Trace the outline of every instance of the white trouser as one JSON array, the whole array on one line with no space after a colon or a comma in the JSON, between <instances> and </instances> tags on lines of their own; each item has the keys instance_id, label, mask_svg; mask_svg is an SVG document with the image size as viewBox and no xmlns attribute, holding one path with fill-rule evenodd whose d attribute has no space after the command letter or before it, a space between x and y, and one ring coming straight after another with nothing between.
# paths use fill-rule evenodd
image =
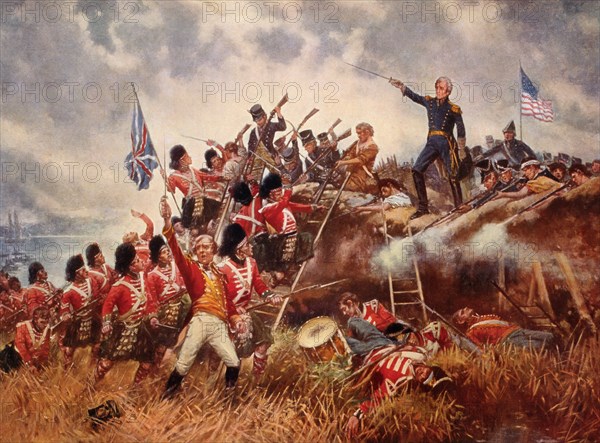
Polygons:
<instances>
[{"instance_id":1,"label":"white trouser","mask_svg":"<svg viewBox=\"0 0 600 443\"><path fill-rule=\"evenodd\" d=\"M220 357L224 364L228 367L240 367L240 361L236 353L234 345L229 336L227 324L215 316L204 312L200 312L195 315L190 322L188 330L176 363L175 368L180 375L186 375L189 371L194 362L199 351L204 344L208 343Z\"/></svg>"}]
</instances>

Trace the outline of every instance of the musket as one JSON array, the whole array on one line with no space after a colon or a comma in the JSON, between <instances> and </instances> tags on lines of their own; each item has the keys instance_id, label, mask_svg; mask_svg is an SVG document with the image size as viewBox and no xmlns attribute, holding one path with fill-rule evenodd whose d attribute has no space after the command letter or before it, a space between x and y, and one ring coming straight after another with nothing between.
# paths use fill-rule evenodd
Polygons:
<instances>
[{"instance_id":1,"label":"musket","mask_svg":"<svg viewBox=\"0 0 600 443\"><path fill-rule=\"evenodd\" d=\"M351 136L352 132L351 128L349 128L345 131L339 136L337 138L337 142L341 141Z\"/></svg>"},{"instance_id":2,"label":"musket","mask_svg":"<svg viewBox=\"0 0 600 443\"><path fill-rule=\"evenodd\" d=\"M318 112L319 112L319 109L315 108L313 108L304 118L297 126L295 129L296 132L299 132L300 130L309 119ZM292 139L290 138L287 143L285 147L288 147ZM294 131L295 130L293 130L289 132L283 137L287 137L290 133Z\"/></svg>"},{"instance_id":3,"label":"musket","mask_svg":"<svg viewBox=\"0 0 600 443\"><path fill-rule=\"evenodd\" d=\"M437 312L437 311L430 307L423 301L416 297L413 297L413 299L421 304L427 310L438 318L447 326L456 333L461 336L462 339L468 344L471 349L471 352L474 352L479 355L482 353L478 346L470 339L459 329L451 323L443 316Z\"/></svg>"},{"instance_id":4,"label":"musket","mask_svg":"<svg viewBox=\"0 0 600 443\"><path fill-rule=\"evenodd\" d=\"M333 132L333 131L342 121L339 117L330 127L328 130L329 133Z\"/></svg>"},{"instance_id":5,"label":"musket","mask_svg":"<svg viewBox=\"0 0 600 443\"><path fill-rule=\"evenodd\" d=\"M393 80L392 79L392 77L387 77L375 72L365 69L350 63L346 62L343 62L346 64L351 66L355 68L371 74L385 79L389 81Z\"/></svg>"},{"instance_id":6,"label":"musket","mask_svg":"<svg viewBox=\"0 0 600 443\"><path fill-rule=\"evenodd\" d=\"M503 224L507 224L518 216L527 211L534 208L550 198L559 192L569 187L571 185L568 183L560 186L554 190L538 200L522 209L512 216L502 222Z\"/></svg>"},{"instance_id":7,"label":"musket","mask_svg":"<svg viewBox=\"0 0 600 443\"><path fill-rule=\"evenodd\" d=\"M336 171L335 167L332 167L327 176L314 195L312 203L315 204L319 202L325 190L327 185L333 176ZM348 154L354 146L353 144L347 148L340 156L340 160L343 160ZM350 129L346 131L352 133ZM338 138L338 141L342 139Z\"/></svg>"},{"instance_id":8,"label":"musket","mask_svg":"<svg viewBox=\"0 0 600 443\"><path fill-rule=\"evenodd\" d=\"M501 288L495 280L490 280L491 283L506 299L525 319L529 325L532 321L522 307L517 304L508 294L505 290ZM536 305L548 320L562 332L567 335L569 334L562 326L553 320L551 316L547 313L543 307L536 303Z\"/></svg>"},{"instance_id":9,"label":"musket","mask_svg":"<svg viewBox=\"0 0 600 443\"><path fill-rule=\"evenodd\" d=\"M208 140L203 139L191 136L185 135L182 134L181 136L185 138L187 138L203 142L208 144Z\"/></svg>"},{"instance_id":10,"label":"musket","mask_svg":"<svg viewBox=\"0 0 600 443\"><path fill-rule=\"evenodd\" d=\"M541 203L545 201L554 195L570 186L569 182L560 186L554 190L538 200L532 204L520 210L516 215L519 215L537 206Z\"/></svg>"},{"instance_id":11,"label":"musket","mask_svg":"<svg viewBox=\"0 0 600 443\"><path fill-rule=\"evenodd\" d=\"M307 176L308 173L319 165L317 164L331 153L331 150L328 149L320 155L313 161L311 160L312 163L301 176ZM292 185L293 186L295 185L299 182L300 178L299 179L295 181Z\"/></svg>"},{"instance_id":12,"label":"musket","mask_svg":"<svg viewBox=\"0 0 600 443\"><path fill-rule=\"evenodd\" d=\"M243 144L242 136L243 138L243 136L248 130L251 126L251 124L245 124L245 125L240 132L239 131L236 137L236 141L238 141L238 146L241 146L239 142L242 142L242 146Z\"/></svg>"},{"instance_id":13,"label":"musket","mask_svg":"<svg viewBox=\"0 0 600 443\"><path fill-rule=\"evenodd\" d=\"M351 214L355 212L354 210L358 208L365 207L370 205L374 203L375 202L371 201L354 207L351 208L353 209L344 212L333 217L330 219L332 220Z\"/></svg>"},{"instance_id":14,"label":"musket","mask_svg":"<svg viewBox=\"0 0 600 443\"><path fill-rule=\"evenodd\" d=\"M336 285L349 280L348 278L335 281L324 284L317 284L302 288L281 296L282 300L288 298L299 293L320 289ZM255 309L266 305L271 303L268 301L264 301L251 306L245 309L248 311Z\"/></svg>"},{"instance_id":15,"label":"musket","mask_svg":"<svg viewBox=\"0 0 600 443\"><path fill-rule=\"evenodd\" d=\"M78 309L71 313L71 317L67 320L61 320L51 327L52 332L53 331L61 325L65 323L67 323L73 320L73 318L78 316L83 312L92 308L100 301L100 298L95 298L95 299Z\"/></svg>"}]
</instances>

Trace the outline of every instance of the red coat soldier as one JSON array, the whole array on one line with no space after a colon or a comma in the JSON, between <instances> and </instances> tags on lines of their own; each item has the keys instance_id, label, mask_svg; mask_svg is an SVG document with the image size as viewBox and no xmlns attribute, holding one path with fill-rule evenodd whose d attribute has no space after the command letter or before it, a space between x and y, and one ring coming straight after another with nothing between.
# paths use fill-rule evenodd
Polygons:
<instances>
[{"instance_id":1,"label":"red coat soldier","mask_svg":"<svg viewBox=\"0 0 600 443\"><path fill-rule=\"evenodd\" d=\"M147 276L147 292L157 306L158 318L160 325L155 337L155 364L159 366L167 349L175 345L191 302L187 293L183 278L174 262L170 249L161 235L156 235L150 242L151 261L156 266Z\"/></svg>"},{"instance_id":2,"label":"red coat soldier","mask_svg":"<svg viewBox=\"0 0 600 443\"><path fill-rule=\"evenodd\" d=\"M66 267L66 280L72 283L61 296L60 315L61 321L69 323L61 342L61 347L63 354L65 369L73 364L73 356L76 348L80 348L93 345L93 354L96 358L99 349L100 333L100 317L99 313L101 309L99 287L96 281L90 278L81 255L69 257Z\"/></svg>"},{"instance_id":3,"label":"red coat soldier","mask_svg":"<svg viewBox=\"0 0 600 443\"><path fill-rule=\"evenodd\" d=\"M33 310L32 319L21 322L17 325L15 339L15 349L19 354L25 366L40 370L48 361L50 346L50 336L51 336L49 324L50 314L48 309L45 305L40 305Z\"/></svg>"},{"instance_id":4,"label":"red coat soldier","mask_svg":"<svg viewBox=\"0 0 600 443\"><path fill-rule=\"evenodd\" d=\"M95 281L98 286L99 296L104 300L110 289L119 276L106 262L102 251L97 243L91 243L85 250L89 276Z\"/></svg>"},{"instance_id":5,"label":"red coat soldier","mask_svg":"<svg viewBox=\"0 0 600 443\"><path fill-rule=\"evenodd\" d=\"M266 369L267 357L267 350L274 342L270 330L257 314L246 312L254 290L263 298L269 300L273 305L281 304L281 298L271 291L261 278L256 261L251 257L252 251L250 243L243 228L235 222L225 228L218 254L226 259L217 266L225 277L227 297L232 301L238 313L247 324L247 333L236 335L237 352L239 357L249 357L253 351L253 371L255 375L262 375Z\"/></svg>"},{"instance_id":6,"label":"red coat soldier","mask_svg":"<svg viewBox=\"0 0 600 443\"><path fill-rule=\"evenodd\" d=\"M57 289L52 283L48 281L48 275L43 265L39 262L34 262L29 265L29 279L30 287L26 290L25 297L27 308L28 318L32 318L34 310L40 306L47 306L50 310L51 318L55 318L58 311L59 302L62 289Z\"/></svg>"},{"instance_id":7,"label":"red coat soldier","mask_svg":"<svg viewBox=\"0 0 600 443\"><path fill-rule=\"evenodd\" d=\"M97 382L103 378L117 360L136 360L140 363L134 379L134 383L140 383L149 373L153 364L154 351L151 337L145 322L149 316L150 327L156 327L158 323L156 316L156 307L147 295L143 270L145 266L131 243L123 243L117 247L115 254L115 270L120 273L121 277L112 287L102 307L102 334L104 339L101 345L100 356L94 375ZM116 312L116 321L112 320L114 308Z\"/></svg>"}]
</instances>

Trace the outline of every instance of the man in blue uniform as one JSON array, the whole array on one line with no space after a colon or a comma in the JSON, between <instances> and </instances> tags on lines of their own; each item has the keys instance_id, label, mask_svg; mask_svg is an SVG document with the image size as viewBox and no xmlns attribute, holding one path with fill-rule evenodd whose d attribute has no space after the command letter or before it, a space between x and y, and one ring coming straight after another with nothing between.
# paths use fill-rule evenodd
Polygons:
<instances>
[{"instance_id":1,"label":"man in blue uniform","mask_svg":"<svg viewBox=\"0 0 600 443\"><path fill-rule=\"evenodd\" d=\"M459 206L462 202L462 197L458 177L460 161L465 150L465 129L462 117L462 112L459 106L450 102L448 98L452 90L452 84L449 78L441 77L436 80L436 97L418 95L397 79L390 79L391 84L401 90L404 95L427 109L429 130L426 144L413 166L412 173L419 202L417 210L410 218L415 219L429 213L424 174L427 169L437 158L441 158L449 175L455 206ZM457 138L455 139L453 133L455 124L457 129Z\"/></svg>"}]
</instances>

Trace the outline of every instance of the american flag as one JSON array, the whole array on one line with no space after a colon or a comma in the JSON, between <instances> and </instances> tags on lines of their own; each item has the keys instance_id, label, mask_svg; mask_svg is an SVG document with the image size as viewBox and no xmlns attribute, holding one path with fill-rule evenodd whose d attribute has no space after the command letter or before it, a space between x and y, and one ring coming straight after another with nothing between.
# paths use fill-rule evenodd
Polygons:
<instances>
[{"instance_id":1,"label":"american flag","mask_svg":"<svg viewBox=\"0 0 600 443\"><path fill-rule=\"evenodd\" d=\"M552 102L538 98L538 91L521 67L520 71L521 79L521 114L527 116L532 116L536 119L546 122L551 122L554 120L554 116Z\"/></svg>"},{"instance_id":2,"label":"american flag","mask_svg":"<svg viewBox=\"0 0 600 443\"><path fill-rule=\"evenodd\" d=\"M131 132L132 149L125 159L125 166L129 174L129 178L137 184L138 190L148 189L150 181L153 176L153 171L158 165L156 155L143 115L139 102L136 95Z\"/></svg>"}]
</instances>

